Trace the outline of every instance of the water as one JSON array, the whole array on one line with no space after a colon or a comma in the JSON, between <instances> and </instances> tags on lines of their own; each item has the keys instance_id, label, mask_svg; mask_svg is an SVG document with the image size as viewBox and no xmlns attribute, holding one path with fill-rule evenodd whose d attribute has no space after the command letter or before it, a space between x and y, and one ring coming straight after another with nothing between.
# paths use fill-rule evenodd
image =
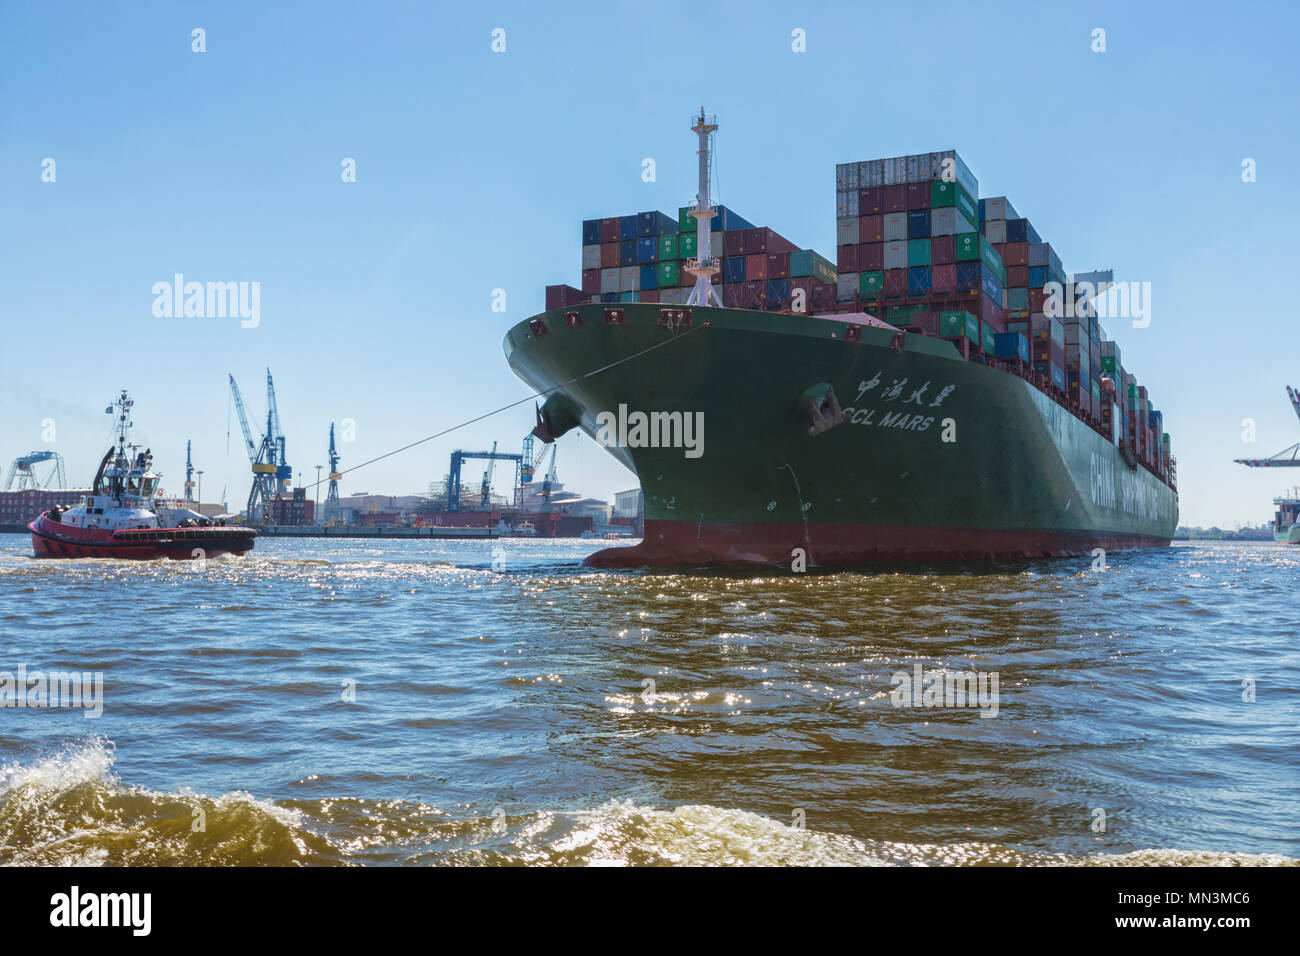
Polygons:
<instances>
[{"instance_id":1,"label":"water","mask_svg":"<svg viewBox=\"0 0 1300 956\"><path fill-rule=\"evenodd\" d=\"M0 535L0 669L103 671L103 716L88 720L79 709L0 709L0 863L208 864L741 863L963 864L998 863L1280 863L1300 858L1300 667L1294 607L1300 547L1203 543L1113 556L1104 572L1082 559L995 566L829 574L589 572L578 561L601 542L504 540L495 570L491 542L263 540L251 555L196 564L32 560L25 536ZM893 707L891 676L917 664L998 674L997 717L969 707ZM1243 701L1243 679L1254 678L1256 701Z\"/></svg>"}]
</instances>

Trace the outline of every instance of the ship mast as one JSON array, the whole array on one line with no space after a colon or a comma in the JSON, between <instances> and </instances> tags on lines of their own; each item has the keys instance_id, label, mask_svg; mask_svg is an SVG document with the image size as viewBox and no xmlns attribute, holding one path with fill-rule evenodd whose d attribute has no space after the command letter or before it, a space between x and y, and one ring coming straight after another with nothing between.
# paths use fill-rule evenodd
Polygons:
<instances>
[{"instance_id":1,"label":"ship mast","mask_svg":"<svg viewBox=\"0 0 1300 956\"><path fill-rule=\"evenodd\" d=\"M710 255L711 223L714 212L711 206L709 184L709 137L718 127L715 116L706 116L703 106L691 129L698 137L699 190L696 199L696 208L691 214L697 219L697 256L686 261L686 271L695 277L695 283L685 304L693 306L723 305L712 282L712 276L718 272L718 260Z\"/></svg>"}]
</instances>

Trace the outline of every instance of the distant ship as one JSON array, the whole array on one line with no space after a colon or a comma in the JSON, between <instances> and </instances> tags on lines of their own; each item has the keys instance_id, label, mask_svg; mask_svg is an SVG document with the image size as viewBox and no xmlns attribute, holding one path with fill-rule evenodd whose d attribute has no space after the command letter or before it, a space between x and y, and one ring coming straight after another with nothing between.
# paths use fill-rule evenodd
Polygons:
<instances>
[{"instance_id":1,"label":"distant ship","mask_svg":"<svg viewBox=\"0 0 1300 956\"><path fill-rule=\"evenodd\" d=\"M117 413L115 444L104 455L88 495L73 507L52 507L29 524L35 556L53 558L107 558L188 560L229 554L242 555L253 548L257 532L247 527L226 526L183 507L167 508L157 496L161 474L151 471L152 457L148 449L138 452L126 442L133 402L124 390L108 411Z\"/></svg>"},{"instance_id":2,"label":"distant ship","mask_svg":"<svg viewBox=\"0 0 1300 956\"><path fill-rule=\"evenodd\" d=\"M1274 499L1274 504L1277 508L1274 521L1273 529L1275 541L1290 544L1300 544L1300 497L1293 496L1289 497L1279 497Z\"/></svg>"}]
</instances>

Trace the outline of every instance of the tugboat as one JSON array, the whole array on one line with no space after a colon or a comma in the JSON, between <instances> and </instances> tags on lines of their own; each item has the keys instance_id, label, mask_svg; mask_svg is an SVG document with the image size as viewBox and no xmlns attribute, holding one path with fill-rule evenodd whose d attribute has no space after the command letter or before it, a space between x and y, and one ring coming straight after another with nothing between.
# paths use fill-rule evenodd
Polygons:
<instances>
[{"instance_id":1,"label":"tugboat","mask_svg":"<svg viewBox=\"0 0 1300 956\"><path fill-rule=\"evenodd\" d=\"M251 528L225 525L184 508L164 509L158 488L161 474L153 472L151 450L138 451L126 442L133 404L125 389L107 411L117 413L116 442L104 455L88 495L73 507L53 506L29 524L35 556L57 558L108 558L189 560L229 554L242 555L253 548L257 532Z\"/></svg>"},{"instance_id":2,"label":"tugboat","mask_svg":"<svg viewBox=\"0 0 1300 956\"><path fill-rule=\"evenodd\" d=\"M1300 544L1300 488L1294 490L1292 496L1275 498L1274 503L1277 508L1273 529L1275 541L1282 543Z\"/></svg>"}]
</instances>

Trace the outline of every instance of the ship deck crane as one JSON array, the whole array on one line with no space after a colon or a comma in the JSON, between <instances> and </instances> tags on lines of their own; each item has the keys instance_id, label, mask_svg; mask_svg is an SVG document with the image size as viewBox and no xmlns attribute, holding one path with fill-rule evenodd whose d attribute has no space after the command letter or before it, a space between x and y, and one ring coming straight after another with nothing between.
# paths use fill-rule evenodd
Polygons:
<instances>
[{"instance_id":1,"label":"ship deck crane","mask_svg":"<svg viewBox=\"0 0 1300 956\"><path fill-rule=\"evenodd\" d=\"M1283 450L1270 458L1262 459L1235 459L1234 462L1242 464L1248 467L1300 467L1300 442ZM1297 417L1300 418L1300 390L1287 386L1287 393Z\"/></svg>"}]
</instances>

